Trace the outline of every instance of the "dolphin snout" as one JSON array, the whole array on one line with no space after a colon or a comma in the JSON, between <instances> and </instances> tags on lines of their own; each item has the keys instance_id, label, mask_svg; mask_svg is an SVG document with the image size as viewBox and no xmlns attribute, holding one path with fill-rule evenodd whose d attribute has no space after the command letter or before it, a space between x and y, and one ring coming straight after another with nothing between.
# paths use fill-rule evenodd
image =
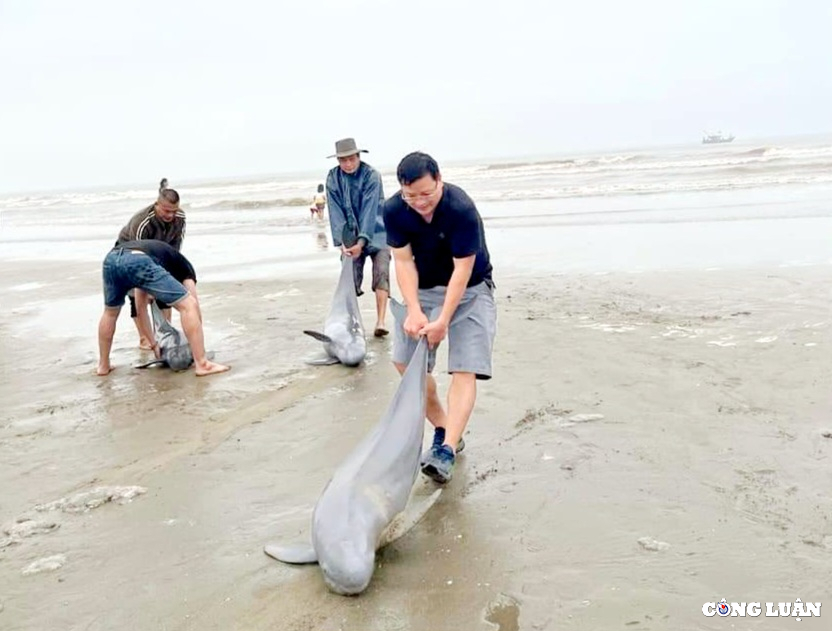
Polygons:
<instances>
[{"instance_id":1,"label":"dolphin snout","mask_svg":"<svg viewBox=\"0 0 832 631\"><path fill-rule=\"evenodd\" d=\"M167 359L169 367L175 371L180 371L187 370L193 362L193 357L191 352L189 346L181 346L174 349L172 349Z\"/></svg>"},{"instance_id":2,"label":"dolphin snout","mask_svg":"<svg viewBox=\"0 0 832 631\"><path fill-rule=\"evenodd\" d=\"M326 572L324 572L324 578L325 582L331 591L340 595L349 596L357 596L367 589L372 577L372 567L368 570L363 569L356 572L346 573L342 572L337 576L331 576Z\"/></svg>"},{"instance_id":3,"label":"dolphin snout","mask_svg":"<svg viewBox=\"0 0 832 631\"><path fill-rule=\"evenodd\" d=\"M357 366L363 361L366 355L366 346L362 344L350 344L350 345L342 349L338 356L339 361L346 366Z\"/></svg>"},{"instance_id":4,"label":"dolphin snout","mask_svg":"<svg viewBox=\"0 0 832 631\"><path fill-rule=\"evenodd\" d=\"M361 544L356 545L353 541L342 541L336 547L320 551L318 560L322 571L325 582L332 592L342 595L357 595L364 591L370 583L375 567L375 550Z\"/></svg>"}]
</instances>

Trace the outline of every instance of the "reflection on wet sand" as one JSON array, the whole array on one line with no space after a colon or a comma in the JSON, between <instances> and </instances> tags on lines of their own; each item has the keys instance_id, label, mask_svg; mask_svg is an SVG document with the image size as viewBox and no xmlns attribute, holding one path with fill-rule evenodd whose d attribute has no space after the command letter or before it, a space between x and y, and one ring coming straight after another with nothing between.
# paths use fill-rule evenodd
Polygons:
<instances>
[{"instance_id":1,"label":"reflection on wet sand","mask_svg":"<svg viewBox=\"0 0 832 631\"><path fill-rule=\"evenodd\" d=\"M315 239L318 252L319 251L327 251L329 248L326 225L317 225L315 228L315 232L316 236Z\"/></svg>"}]
</instances>

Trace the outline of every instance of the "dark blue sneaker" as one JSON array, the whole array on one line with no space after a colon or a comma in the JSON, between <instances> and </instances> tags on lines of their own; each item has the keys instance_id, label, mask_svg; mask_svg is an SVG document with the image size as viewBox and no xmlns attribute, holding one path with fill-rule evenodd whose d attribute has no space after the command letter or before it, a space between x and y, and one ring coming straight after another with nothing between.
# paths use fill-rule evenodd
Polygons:
<instances>
[{"instance_id":1,"label":"dark blue sneaker","mask_svg":"<svg viewBox=\"0 0 832 631\"><path fill-rule=\"evenodd\" d=\"M432 447L431 452L423 464L421 470L423 474L440 484L444 484L450 481L455 461L455 457L453 449L445 444L438 447Z\"/></svg>"},{"instance_id":2,"label":"dark blue sneaker","mask_svg":"<svg viewBox=\"0 0 832 631\"><path fill-rule=\"evenodd\" d=\"M435 428L432 446L427 450L422 453L420 460L420 465L423 466L432 453L433 449L440 447L444 444L445 434L445 428ZM461 437L457 446L455 454L459 454L464 450L465 446L464 439Z\"/></svg>"}]
</instances>

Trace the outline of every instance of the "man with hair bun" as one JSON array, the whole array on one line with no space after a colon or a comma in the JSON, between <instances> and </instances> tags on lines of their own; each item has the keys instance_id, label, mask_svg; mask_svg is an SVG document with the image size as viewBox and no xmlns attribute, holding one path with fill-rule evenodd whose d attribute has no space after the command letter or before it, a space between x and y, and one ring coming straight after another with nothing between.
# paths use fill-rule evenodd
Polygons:
<instances>
[{"instance_id":1,"label":"man with hair bun","mask_svg":"<svg viewBox=\"0 0 832 631\"><path fill-rule=\"evenodd\" d=\"M115 245L118 246L126 242L150 239L161 241L168 244L179 252L184 238L186 223L185 212L179 207L180 197L177 191L171 188L166 188L168 178L163 178L160 183L160 190L156 201L151 205L137 212L122 229L119 234ZM150 350L153 342L143 336L136 319L138 314L134 296L132 290L128 296L130 301L130 315L133 320L139 335L139 347L144 350ZM169 321L171 313L169 305L156 301Z\"/></svg>"}]
</instances>

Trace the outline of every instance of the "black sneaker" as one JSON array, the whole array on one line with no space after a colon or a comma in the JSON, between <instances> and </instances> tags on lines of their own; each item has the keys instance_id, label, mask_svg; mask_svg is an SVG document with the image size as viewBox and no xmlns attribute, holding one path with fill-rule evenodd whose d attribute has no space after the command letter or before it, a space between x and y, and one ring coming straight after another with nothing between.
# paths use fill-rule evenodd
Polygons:
<instances>
[{"instance_id":1,"label":"black sneaker","mask_svg":"<svg viewBox=\"0 0 832 631\"><path fill-rule=\"evenodd\" d=\"M430 454L422 466L422 473L436 482L440 484L444 484L451 480L453 468L455 463L455 457L453 449L445 444L440 446L432 448Z\"/></svg>"}]
</instances>

